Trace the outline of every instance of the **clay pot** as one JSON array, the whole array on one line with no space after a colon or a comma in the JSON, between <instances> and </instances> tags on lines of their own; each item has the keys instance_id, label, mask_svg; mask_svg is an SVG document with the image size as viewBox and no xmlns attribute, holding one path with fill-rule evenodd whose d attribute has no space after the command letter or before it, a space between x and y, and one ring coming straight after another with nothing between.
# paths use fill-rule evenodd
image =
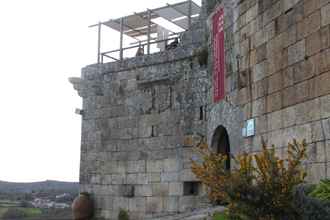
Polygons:
<instances>
[{"instance_id":1,"label":"clay pot","mask_svg":"<svg viewBox=\"0 0 330 220\"><path fill-rule=\"evenodd\" d=\"M76 197L72 204L72 208L74 220L89 220L92 218L93 212L93 203L88 194L86 193L82 193L77 197Z\"/></svg>"}]
</instances>

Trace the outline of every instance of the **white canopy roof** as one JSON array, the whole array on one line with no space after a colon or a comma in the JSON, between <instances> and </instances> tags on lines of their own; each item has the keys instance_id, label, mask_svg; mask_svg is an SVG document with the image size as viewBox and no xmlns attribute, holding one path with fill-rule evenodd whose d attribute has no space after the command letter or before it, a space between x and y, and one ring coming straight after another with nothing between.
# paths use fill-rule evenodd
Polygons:
<instances>
[{"instance_id":1,"label":"white canopy roof","mask_svg":"<svg viewBox=\"0 0 330 220\"><path fill-rule=\"evenodd\" d=\"M148 34L149 14L150 12L150 34L157 33L157 25L161 25L154 22L155 19L160 18L164 19L169 22L179 27L184 31L189 28L189 13L191 18L191 23L198 19L200 12L201 8L197 4L190 0L179 3L173 4L168 4L164 7L153 9L149 9L143 12L142 12L116 19L112 19L108 21L101 23L112 29L116 30L120 32L121 28L121 20L123 23L123 34L134 38L147 35Z\"/></svg>"}]
</instances>

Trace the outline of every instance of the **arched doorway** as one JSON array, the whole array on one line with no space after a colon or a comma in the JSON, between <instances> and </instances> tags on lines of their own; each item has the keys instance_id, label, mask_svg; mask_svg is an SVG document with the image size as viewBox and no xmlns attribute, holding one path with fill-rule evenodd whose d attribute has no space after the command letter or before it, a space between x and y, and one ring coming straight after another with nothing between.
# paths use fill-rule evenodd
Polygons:
<instances>
[{"instance_id":1,"label":"arched doorway","mask_svg":"<svg viewBox=\"0 0 330 220\"><path fill-rule=\"evenodd\" d=\"M216 128L212 138L211 146L213 150L217 151L216 152L227 156L227 161L226 159L225 166L226 170L230 170L231 166L230 165L230 146L229 137L226 128L220 125Z\"/></svg>"}]
</instances>

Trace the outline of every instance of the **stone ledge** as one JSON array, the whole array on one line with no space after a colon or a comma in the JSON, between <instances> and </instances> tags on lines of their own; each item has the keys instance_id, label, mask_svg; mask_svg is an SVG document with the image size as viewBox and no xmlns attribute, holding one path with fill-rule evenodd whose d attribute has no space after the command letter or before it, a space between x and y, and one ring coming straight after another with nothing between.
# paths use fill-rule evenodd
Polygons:
<instances>
[{"instance_id":1,"label":"stone ledge","mask_svg":"<svg viewBox=\"0 0 330 220\"><path fill-rule=\"evenodd\" d=\"M147 220L201 220L208 219L208 217L212 216L213 213L218 212L223 212L225 209L226 208L222 206L218 206L216 207L211 207L202 209L194 210L196 211L187 212L175 215L166 216L160 217L156 217L144 219Z\"/></svg>"}]
</instances>

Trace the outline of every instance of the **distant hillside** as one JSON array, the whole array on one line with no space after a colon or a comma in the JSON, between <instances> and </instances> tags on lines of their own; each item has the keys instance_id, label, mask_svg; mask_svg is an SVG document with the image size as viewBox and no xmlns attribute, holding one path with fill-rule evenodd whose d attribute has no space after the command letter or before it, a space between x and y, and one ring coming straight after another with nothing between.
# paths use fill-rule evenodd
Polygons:
<instances>
[{"instance_id":1,"label":"distant hillside","mask_svg":"<svg viewBox=\"0 0 330 220\"><path fill-rule=\"evenodd\" d=\"M20 183L10 182L0 181L0 193L30 193L33 191L47 191L68 192L78 192L79 188L79 183L75 182L68 182L54 181L48 180L46 181L39 182L25 183Z\"/></svg>"}]
</instances>

